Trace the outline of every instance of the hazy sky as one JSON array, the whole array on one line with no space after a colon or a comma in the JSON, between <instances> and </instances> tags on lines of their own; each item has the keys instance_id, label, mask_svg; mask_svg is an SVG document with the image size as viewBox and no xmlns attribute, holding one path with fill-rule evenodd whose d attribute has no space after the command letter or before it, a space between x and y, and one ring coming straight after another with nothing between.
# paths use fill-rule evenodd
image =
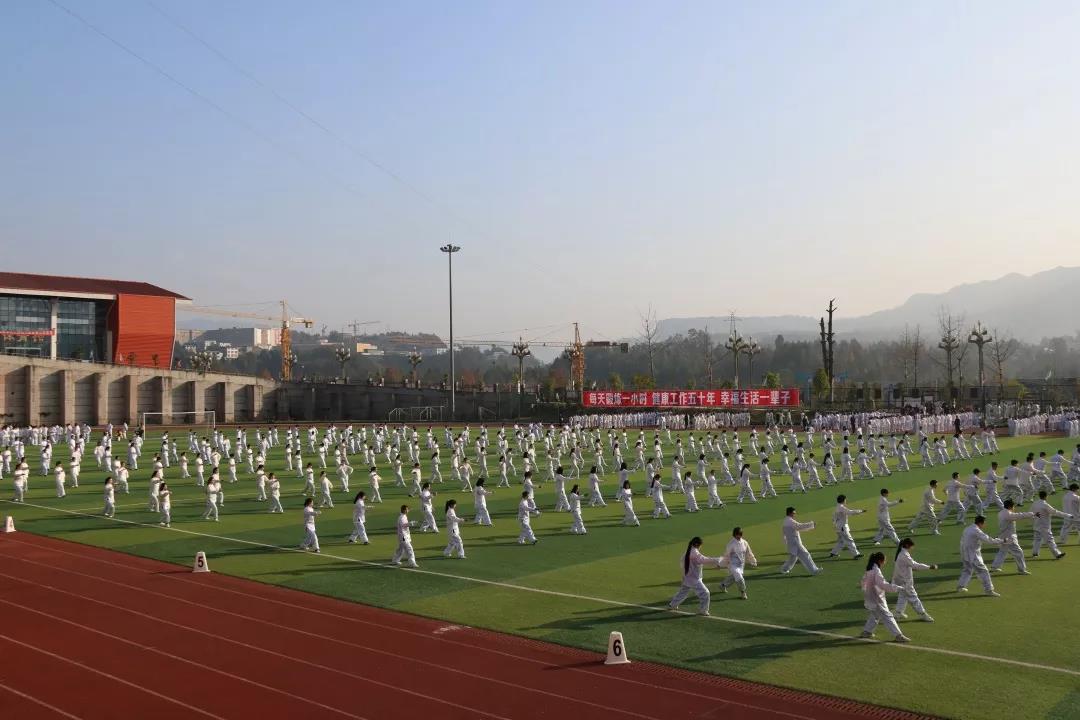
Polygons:
<instances>
[{"instance_id":1,"label":"hazy sky","mask_svg":"<svg viewBox=\"0 0 1080 720\"><path fill-rule=\"evenodd\" d=\"M918 291L939 291L963 282L1080 263L1080 92L1080 3L905 3L351 2L55 0L210 101L197 98L47 0L4 0L0 5L0 246L5 270L145 279L189 295L201 304L251 303L281 298L333 328L356 317L410 330L446 331L446 261L436 248L450 239L464 248L455 258L455 315L458 334L486 335L580 321L589 337L630 335L649 302L664 316L813 313L835 294L846 316L889 307ZM262 87L170 21L161 10L263 83ZM330 130L327 134L277 99L275 92ZM404 180L399 182L352 150L356 149Z\"/></svg>"}]
</instances>

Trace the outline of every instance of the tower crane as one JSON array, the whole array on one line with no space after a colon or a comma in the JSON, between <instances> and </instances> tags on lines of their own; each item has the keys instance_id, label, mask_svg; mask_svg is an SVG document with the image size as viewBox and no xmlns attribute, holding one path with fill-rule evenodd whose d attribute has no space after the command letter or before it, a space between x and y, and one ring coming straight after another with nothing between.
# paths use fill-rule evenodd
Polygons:
<instances>
[{"instance_id":1,"label":"tower crane","mask_svg":"<svg viewBox=\"0 0 1080 720\"><path fill-rule=\"evenodd\" d=\"M177 307L178 311L207 315L211 315L262 320L267 321L281 321L281 352L282 356L281 371L281 381L288 381L292 380L292 360L290 327L294 324L301 325L306 328L311 328L315 321L311 319L290 314L290 308L285 300L280 300L281 312L280 316L269 316L259 313L231 311L222 308L195 306Z\"/></svg>"},{"instance_id":2,"label":"tower crane","mask_svg":"<svg viewBox=\"0 0 1080 720\"><path fill-rule=\"evenodd\" d=\"M355 320L345 324L346 327L351 328L354 339L358 335L359 327L378 324L382 321L359 321Z\"/></svg>"}]
</instances>

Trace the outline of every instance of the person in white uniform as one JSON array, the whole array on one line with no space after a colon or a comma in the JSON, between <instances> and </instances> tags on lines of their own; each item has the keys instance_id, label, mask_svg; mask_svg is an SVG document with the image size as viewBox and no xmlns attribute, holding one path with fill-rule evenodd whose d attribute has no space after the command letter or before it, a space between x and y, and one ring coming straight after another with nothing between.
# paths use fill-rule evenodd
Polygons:
<instances>
[{"instance_id":1,"label":"person in white uniform","mask_svg":"<svg viewBox=\"0 0 1080 720\"><path fill-rule=\"evenodd\" d=\"M923 495L920 509L913 519L909 527L909 532L913 534L920 523L925 521L929 524L934 535L940 535L939 522L935 509L935 505L940 505L941 501L936 497L935 492L937 485L937 480L931 480L927 489Z\"/></svg>"},{"instance_id":2,"label":"person in white uniform","mask_svg":"<svg viewBox=\"0 0 1080 720\"><path fill-rule=\"evenodd\" d=\"M1007 557L1012 557L1017 565L1018 573L1022 575L1030 574L1027 569L1024 554L1019 544L1017 534L1016 521L1035 518L1035 512L1013 512L1014 502L1012 498L1004 500L1004 508L998 514L999 531L998 536L1002 541L1001 546L991 566L991 571L1000 571Z\"/></svg>"},{"instance_id":3,"label":"person in white uniform","mask_svg":"<svg viewBox=\"0 0 1080 720\"><path fill-rule=\"evenodd\" d=\"M1064 511L1073 517L1071 519L1067 519L1063 522L1058 541L1062 545L1067 544L1070 534L1074 532L1080 535L1080 492L1080 485L1074 482L1069 485L1068 489L1063 498L1063 507Z\"/></svg>"},{"instance_id":4,"label":"person in white uniform","mask_svg":"<svg viewBox=\"0 0 1080 720\"><path fill-rule=\"evenodd\" d=\"M520 524L521 530L517 541L519 545L530 544L535 545L538 541L531 527L532 503L528 490L522 492L517 515Z\"/></svg>"},{"instance_id":5,"label":"person in white uniform","mask_svg":"<svg viewBox=\"0 0 1080 720\"><path fill-rule=\"evenodd\" d=\"M445 519L447 527L447 531L448 543L443 552L444 557L456 557L464 560L466 556L460 531L460 527L462 520L456 515L456 508L457 500L451 499L445 503Z\"/></svg>"},{"instance_id":6,"label":"person in white uniform","mask_svg":"<svg viewBox=\"0 0 1080 720\"><path fill-rule=\"evenodd\" d=\"M934 622L933 618L927 613L915 588L914 579L914 571L937 570L938 566L934 564L925 564L917 562L911 555L911 551L916 542L910 538L905 538L900 542L895 558L892 582L901 588L897 594L897 600L894 612L895 616L902 619L906 618L905 610L908 605L926 622Z\"/></svg>"},{"instance_id":7,"label":"person in white uniform","mask_svg":"<svg viewBox=\"0 0 1080 720\"><path fill-rule=\"evenodd\" d=\"M739 590L741 599L748 599L746 584L744 574L746 566L757 567L758 562L748 542L744 539L741 527L735 527L732 533L733 537L729 542L725 550L724 556L726 560L729 574L721 583L719 587L720 592L726 593L729 586L734 584Z\"/></svg>"},{"instance_id":8,"label":"person in white uniform","mask_svg":"<svg viewBox=\"0 0 1080 720\"><path fill-rule=\"evenodd\" d=\"M633 504L632 493L629 480L624 481L615 499L623 504L624 512L623 525L640 526L640 522L635 513Z\"/></svg>"},{"instance_id":9,"label":"person in white uniform","mask_svg":"<svg viewBox=\"0 0 1080 720\"><path fill-rule=\"evenodd\" d=\"M64 498L66 494L65 488L66 480L66 472L61 461L57 461L54 471L54 475L56 492L56 498Z\"/></svg>"},{"instance_id":10,"label":"person in white uniform","mask_svg":"<svg viewBox=\"0 0 1080 720\"><path fill-rule=\"evenodd\" d=\"M860 638L872 638L878 624L884 625L894 638L894 642L905 643L910 641L901 631L886 601L886 592L899 592L902 588L898 585L886 581L882 573L886 558L883 552L874 552L869 557L866 570L861 583L864 602L868 617Z\"/></svg>"},{"instance_id":11,"label":"person in white uniform","mask_svg":"<svg viewBox=\"0 0 1080 720\"><path fill-rule=\"evenodd\" d=\"M396 522L397 546L391 562L392 565L401 566L403 562L409 567L414 568L418 567L411 541L410 521L408 515L409 505L400 505L400 513Z\"/></svg>"},{"instance_id":12,"label":"person in white uniform","mask_svg":"<svg viewBox=\"0 0 1080 720\"><path fill-rule=\"evenodd\" d=\"M354 498L353 509L353 517L354 529L352 534L348 538L348 542L353 543L369 544L366 528L366 495L364 491L359 491Z\"/></svg>"},{"instance_id":13,"label":"person in white uniform","mask_svg":"<svg viewBox=\"0 0 1080 720\"><path fill-rule=\"evenodd\" d=\"M651 516L655 519L665 518L670 518L671 515L664 498L664 486L662 482L661 475L658 473L653 476L650 486L650 494L654 502L654 510Z\"/></svg>"},{"instance_id":14,"label":"person in white uniform","mask_svg":"<svg viewBox=\"0 0 1080 720\"><path fill-rule=\"evenodd\" d=\"M801 541L801 532L814 530L816 526L814 522L801 523L796 520L796 508L788 506L786 510L786 516L782 526L782 532L788 556L780 570L780 574L788 574L797 562L802 564L812 575L816 575L822 571L814 562L810 554Z\"/></svg>"},{"instance_id":15,"label":"person in white uniform","mask_svg":"<svg viewBox=\"0 0 1080 720\"><path fill-rule=\"evenodd\" d=\"M271 472L267 477L266 483L269 489L270 506L268 512L271 513L283 513L283 508L281 502L281 485L275 473Z\"/></svg>"},{"instance_id":16,"label":"person in white uniform","mask_svg":"<svg viewBox=\"0 0 1080 720\"><path fill-rule=\"evenodd\" d=\"M484 478L479 478L475 484L473 493L474 497L474 511L475 513L474 524L486 526L492 526L492 521L487 506L486 497L495 493L486 489Z\"/></svg>"},{"instance_id":17,"label":"person in white uniform","mask_svg":"<svg viewBox=\"0 0 1080 720\"><path fill-rule=\"evenodd\" d=\"M696 593L699 600L698 615L709 616L711 594L701 577L704 566L717 567L723 567L726 562L725 558L709 557L702 554L700 548L704 541L699 537L694 537L689 541L682 560L683 579L680 587L668 605L669 610L676 611L685 599L692 593Z\"/></svg>"},{"instance_id":18,"label":"person in white uniform","mask_svg":"<svg viewBox=\"0 0 1080 720\"><path fill-rule=\"evenodd\" d=\"M1038 557L1041 547L1045 544L1049 549L1054 559L1060 559L1065 556L1065 552L1060 551L1055 540L1052 529L1052 517L1060 517L1066 521L1073 520L1073 515L1054 508L1046 499L1048 494L1046 490L1039 490L1038 499L1032 504L1031 509L1035 514L1033 526L1034 531L1032 557Z\"/></svg>"},{"instance_id":19,"label":"person in white uniform","mask_svg":"<svg viewBox=\"0 0 1080 720\"><path fill-rule=\"evenodd\" d=\"M113 483L112 476L106 478L104 486L104 506L103 515L110 518L115 515L115 489Z\"/></svg>"},{"instance_id":20,"label":"person in white uniform","mask_svg":"<svg viewBox=\"0 0 1080 720\"><path fill-rule=\"evenodd\" d=\"M161 520L159 524L167 528L171 526L171 491L166 483L162 482L159 489L159 496L161 512Z\"/></svg>"},{"instance_id":21,"label":"person in white uniform","mask_svg":"<svg viewBox=\"0 0 1080 720\"><path fill-rule=\"evenodd\" d=\"M314 507L314 499L309 497L305 499L303 509L303 526L305 535L304 539L300 545L300 550L310 550L316 553L320 552L319 542L316 530L315 517L321 512Z\"/></svg>"},{"instance_id":22,"label":"person in white uniform","mask_svg":"<svg viewBox=\"0 0 1080 720\"><path fill-rule=\"evenodd\" d=\"M570 530L571 534L588 534L583 521L581 510L581 498L578 485L574 484L568 496L568 500L572 522Z\"/></svg>"},{"instance_id":23,"label":"person in white uniform","mask_svg":"<svg viewBox=\"0 0 1080 720\"><path fill-rule=\"evenodd\" d=\"M889 539L898 544L900 540L892 524L891 517L890 508L903 502L902 498L898 499L894 501L889 499L890 491L886 488L882 488L880 492L880 498L877 511L878 531L874 538L874 545L880 545L882 540Z\"/></svg>"},{"instance_id":24,"label":"person in white uniform","mask_svg":"<svg viewBox=\"0 0 1080 720\"><path fill-rule=\"evenodd\" d=\"M422 520L420 530L423 533L431 532L438 533L438 526L433 511L433 501L435 494L430 488L430 482L425 482L421 488L420 497L422 516Z\"/></svg>"},{"instance_id":25,"label":"person in white uniform","mask_svg":"<svg viewBox=\"0 0 1080 720\"><path fill-rule=\"evenodd\" d=\"M838 557L842 550L847 549L852 553L854 559L858 559L861 555L851 535L848 519L851 515L863 514L865 511L861 509L853 509L846 506L846 496L842 494L837 497L837 503L832 516L833 524L838 538L828 557Z\"/></svg>"},{"instance_id":26,"label":"person in white uniform","mask_svg":"<svg viewBox=\"0 0 1080 720\"><path fill-rule=\"evenodd\" d=\"M967 592L967 586L974 575L978 575L983 585L984 591L988 596L998 597L999 593L995 591L989 571L984 562L982 555L982 548L983 544L1002 545L1002 539L990 537L984 530L985 516L979 515L975 519L973 524L966 527L961 536L960 549L962 568L957 587L957 592Z\"/></svg>"}]
</instances>

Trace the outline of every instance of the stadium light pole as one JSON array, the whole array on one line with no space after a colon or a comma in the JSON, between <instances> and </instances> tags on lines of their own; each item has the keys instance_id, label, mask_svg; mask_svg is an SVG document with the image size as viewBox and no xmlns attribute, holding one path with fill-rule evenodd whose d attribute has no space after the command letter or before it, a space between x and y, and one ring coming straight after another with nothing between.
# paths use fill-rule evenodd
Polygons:
<instances>
[{"instance_id":1,"label":"stadium light pole","mask_svg":"<svg viewBox=\"0 0 1080 720\"><path fill-rule=\"evenodd\" d=\"M977 345L980 395L983 419L983 423L986 424L986 399L984 377L984 345L994 342L989 331L985 329L980 320L972 329L969 335L968 343Z\"/></svg>"},{"instance_id":2,"label":"stadium light pole","mask_svg":"<svg viewBox=\"0 0 1080 720\"><path fill-rule=\"evenodd\" d=\"M753 359L755 355L759 354L762 350L759 344L750 336L743 347L743 353L747 355L748 361L748 370L750 387L753 388L755 384L753 369Z\"/></svg>"},{"instance_id":3,"label":"stadium light pole","mask_svg":"<svg viewBox=\"0 0 1080 720\"><path fill-rule=\"evenodd\" d=\"M524 342L519 336L519 342L514 344L511 351L512 356L518 359L519 368L518 379L518 417L522 417L523 397L523 367L525 358L531 354L528 343Z\"/></svg>"},{"instance_id":4,"label":"stadium light pole","mask_svg":"<svg viewBox=\"0 0 1080 720\"><path fill-rule=\"evenodd\" d=\"M449 243L440 247L440 251L446 253L448 258L449 317L450 386L451 393L450 397L451 403L450 413L451 421L456 420L456 379L453 334L453 297L452 274L452 255L462 249L458 246Z\"/></svg>"},{"instance_id":5,"label":"stadium light pole","mask_svg":"<svg viewBox=\"0 0 1080 720\"><path fill-rule=\"evenodd\" d=\"M739 366L738 359L740 354L743 353L746 343L742 336L738 334L737 330L733 329L724 347L731 351L733 360L734 382L734 389L739 389Z\"/></svg>"}]
</instances>

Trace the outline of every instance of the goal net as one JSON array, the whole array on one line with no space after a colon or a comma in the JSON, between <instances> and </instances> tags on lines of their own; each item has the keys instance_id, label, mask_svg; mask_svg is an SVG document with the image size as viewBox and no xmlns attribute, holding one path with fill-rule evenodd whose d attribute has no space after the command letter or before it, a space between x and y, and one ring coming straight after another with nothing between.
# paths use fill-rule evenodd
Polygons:
<instances>
[{"instance_id":1,"label":"goal net","mask_svg":"<svg viewBox=\"0 0 1080 720\"><path fill-rule=\"evenodd\" d=\"M159 412L144 412L141 416L141 426L144 430L150 427L188 426L194 428L205 428L212 429L216 427L216 412L212 411L191 411L163 413Z\"/></svg>"}]
</instances>

